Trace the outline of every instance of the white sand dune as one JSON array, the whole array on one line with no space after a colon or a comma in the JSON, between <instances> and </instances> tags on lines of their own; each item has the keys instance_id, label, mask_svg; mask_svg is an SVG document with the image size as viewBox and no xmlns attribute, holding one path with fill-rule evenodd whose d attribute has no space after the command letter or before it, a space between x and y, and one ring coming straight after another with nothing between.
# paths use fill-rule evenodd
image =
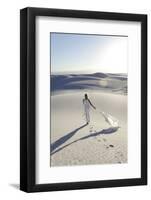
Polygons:
<instances>
[{"instance_id":1,"label":"white sand dune","mask_svg":"<svg viewBox=\"0 0 151 200\"><path fill-rule=\"evenodd\" d=\"M91 74L75 74L55 75L51 75L51 91L54 93L63 91L74 90L97 90L107 92L112 92L122 94L127 94L127 75L123 74L116 74L95 73Z\"/></svg>"},{"instance_id":2,"label":"white sand dune","mask_svg":"<svg viewBox=\"0 0 151 200\"><path fill-rule=\"evenodd\" d=\"M73 90L74 87L70 87L70 91L66 92L67 90L63 88L58 90L56 90L60 92L54 93L51 97L51 145L50 166L62 166L100 164L127 163L127 95L122 95L126 93L124 91L125 83L122 89L122 93L114 93L107 88L107 92L101 90L96 89L92 85L91 87L78 90L79 89ZM85 92L87 93L90 99L97 109L96 111L91 108L90 115L90 124L88 125L85 124L85 119L83 106L82 102ZM118 119L120 128L116 127L112 127L107 124L103 117L98 111L103 111L110 114ZM100 79L97 78L93 81L100 83ZM116 85L115 89L121 88L121 84L120 86L115 84ZM66 79L72 78L65 76L61 78ZM107 76L102 79L107 81ZM112 79L113 83L111 84L114 85L113 77L108 79ZM82 78L82 85L84 80ZM116 82L119 79L115 79ZM75 81L80 81L78 76L79 79Z\"/></svg>"}]
</instances>

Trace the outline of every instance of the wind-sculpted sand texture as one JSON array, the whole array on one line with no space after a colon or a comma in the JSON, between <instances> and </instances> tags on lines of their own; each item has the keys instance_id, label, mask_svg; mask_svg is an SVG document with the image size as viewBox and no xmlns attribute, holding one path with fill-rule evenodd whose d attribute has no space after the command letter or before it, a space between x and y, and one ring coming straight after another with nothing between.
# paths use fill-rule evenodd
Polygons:
<instances>
[{"instance_id":1,"label":"wind-sculpted sand texture","mask_svg":"<svg viewBox=\"0 0 151 200\"><path fill-rule=\"evenodd\" d=\"M51 90L53 93L60 92L63 90L67 91L70 90L95 90L111 92L122 94L127 94L127 76L124 74L112 74L98 73L94 73L92 74L77 74L57 75L52 75L51 78Z\"/></svg>"}]
</instances>

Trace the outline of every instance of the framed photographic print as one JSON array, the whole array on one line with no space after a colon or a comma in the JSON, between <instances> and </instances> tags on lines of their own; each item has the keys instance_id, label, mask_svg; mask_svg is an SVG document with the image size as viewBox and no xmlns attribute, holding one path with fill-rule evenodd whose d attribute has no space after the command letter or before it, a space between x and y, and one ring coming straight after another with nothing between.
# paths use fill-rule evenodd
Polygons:
<instances>
[{"instance_id":1,"label":"framed photographic print","mask_svg":"<svg viewBox=\"0 0 151 200\"><path fill-rule=\"evenodd\" d=\"M147 16L142 14L133 14L70 10L39 8L26 8L21 10L20 15L20 128L20 189L27 192L33 192L76 189L81 189L143 185L147 185Z\"/></svg>"}]
</instances>

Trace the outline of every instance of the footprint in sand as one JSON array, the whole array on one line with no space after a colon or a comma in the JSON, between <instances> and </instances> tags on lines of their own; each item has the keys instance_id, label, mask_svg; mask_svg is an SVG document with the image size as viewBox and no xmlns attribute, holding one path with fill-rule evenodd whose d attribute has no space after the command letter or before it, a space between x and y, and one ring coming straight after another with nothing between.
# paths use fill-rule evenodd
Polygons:
<instances>
[{"instance_id":1,"label":"footprint in sand","mask_svg":"<svg viewBox=\"0 0 151 200\"><path fill-rule=\"evenodd\" d=\"M90 131L88 132L92 133L93 131L93 127L90 127Z\"/></svg>"},{"instance_id":2,"label":"footprint in sand","mask_svg":"<svg viewBox=\"0 0 151 200\"><path fill-rule=\"evenodd\" d=\"M111 144L107 146L105 144L106 149L113 148L114 148L114 145Z\"/></svg>"}]
</instances>

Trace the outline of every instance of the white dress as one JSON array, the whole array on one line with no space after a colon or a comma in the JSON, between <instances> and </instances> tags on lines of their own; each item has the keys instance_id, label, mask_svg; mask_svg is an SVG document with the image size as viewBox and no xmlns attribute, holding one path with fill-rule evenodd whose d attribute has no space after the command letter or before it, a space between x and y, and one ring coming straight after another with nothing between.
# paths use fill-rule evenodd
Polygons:
<instances>
[{"instance_id":1,"label":"white dress","mask_svg":"<svg viewBox=\"0 0 151 200\"><path fill-rule=\"evenodd\" d=\"M86 121L88 124L90 121L90 116L89 112L90 108L90 104L88 100L86 99L84 99L83 102L84 106L84 110Z\"/></svg>"}]
</instances>

